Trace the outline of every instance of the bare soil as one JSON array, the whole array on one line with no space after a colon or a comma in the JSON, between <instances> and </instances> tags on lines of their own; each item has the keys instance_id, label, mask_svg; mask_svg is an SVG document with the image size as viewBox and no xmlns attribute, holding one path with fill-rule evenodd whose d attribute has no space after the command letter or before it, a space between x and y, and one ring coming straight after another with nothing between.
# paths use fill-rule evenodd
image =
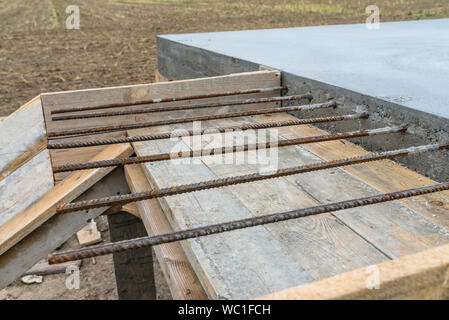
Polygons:
<instances>
[{"instance_id":1,"label":"bare soil","mask_svg":"<svg viewBox=\"0 0 449 320\"><path fill-rule=\"evenodd\" d=\"M67 0L0 0L0 117L6 116L38 94L44 92L124 85L152 82L157 68L156 34L200 32L305 26L312 25L362 23L367 19L365 8L374 2L380 9L382 21L428 19L449 17L449 2L429 0L344 0L340 1L332 0L252 0L248 1L226 0ZM94 265L91 260L84 261L81 271L81 286L79 290L67 290L65 284L66 274L45 276L42 284L24 285L19 280L0 292L0 299L118 299L111 256L98 257ZM65 26L67 5L79 5L81 16L79 30L67 30ZM156 276L159 299L170 299L170 294L156 262ZM103 230L103 241L108 241L107 221L100 217L97 223ZM65 245L65 249L79 246L74 236Z\"/></svg>"}]
</instances>

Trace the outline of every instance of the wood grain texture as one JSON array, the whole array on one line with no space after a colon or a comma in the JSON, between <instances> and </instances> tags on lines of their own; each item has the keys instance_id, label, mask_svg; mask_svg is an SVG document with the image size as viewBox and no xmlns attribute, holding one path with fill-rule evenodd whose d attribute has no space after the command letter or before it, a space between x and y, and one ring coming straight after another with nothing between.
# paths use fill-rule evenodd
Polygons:
<instances>
[{"instance_id":1,"label":"wood grain texture","mask_svg":"<svg viewBox=\"0 0 449 320\"><path fill-rule=\"evenodd\" d=\"M313 281L313 278L296 263L266 229L257 227L253 229L242 230L223 235L216 235L201 239L183 241L182 245L187 255L209 298L244 298L257 296L257 292L268 292L280 287L290 286L292 280L303 283ZM231 193L223 189L165 198L159 201L171 225L175 230L253 216L250 211ZM216 176L200 161L194 164L170 162L164 162L147 164L143 166L146 176L155 187L159 187L209 179ZM141 155L161 152L187 150L187 146L183 141L169 140L163 140L133 144L137 154ZM220 90L226 90L261 87L251 82L246 74L242 74L241 81L232 82L232 89L224 82L220 84ZM185 124L174 126L167 126L130 131L129 135L147 134L170 130L193 128ZM202 127L222 126L223 121L208 121L200 123ZM261 109L269 105L246 105L247 109ZM266 71L258 74L263 75L279 74L275 71ZM278 86L278 76L268 86ZM193 85L187 94L198 94ZM182 113L189 116L191 111L186 111ZM226 110L214 110L220 112L231 111ZM232 109L241 110L242 106Z\"/></svg>"},{"instance_id":2,"label":"wood grain texture","mask_svg":"<svg viewBox=\"0 0 449 320\"><path fill-rule=\"evenodd\" d=\"M8 250L0 255L0 289L5 287L19 277L42 259L65 242L92 219L104 213L113 213L116 209L104 207L82 211L82 214L68 214L54 215L48 220L37 228ZM75 199L79 201L107 196L119 192L123 194L129 192L124 176L123 172L120 168L114 170L99 181L81 195Z\"/></svg>"},{"instance_id":3,"label":"wood grain texture","mask_svg":"<svg viewBox=\"0 0 449 320\"><path fill-rule=\"evenodd\" d=\"M380 192L390 192L435 184L437 182L419 174L390 160L383 160L370 163L344 167L344 171L356 177ZM446 191L398 201L412 210L419 213L432 221L449 229L449 192ZM349 141L329 141L331 142L312 144L305 146L305 148L325 160L329 161L344 158L350 156L358 156L370 154L369 152ZM295 131L302 136L306 137L326 134L327 132L310 125L295 127Z\"/></svg>"},{"instance_id":4,"label":"wood grain texture","mask_svg":"<svg viewBox=\"0 0 449 320\"><path fill-rule=\"evenodd\" d=\"M146 99L175 97L254 88L272 87L279 85L280 73L275 71L261 71L206 78L159 83L86 90L69 91L54 93L46 93L41 95L45 118L48 131L59 130L70 128L85 128L118 124L125 124L163 119L171 119L176 118L184 113L167 112L131 115L116 117L109 117L62 121L52 121L50 113L53 109L88 106L94 106L113 103L128 103ZM267 92L267 93L222 97L190 100L156 104L113 108L108 110L127 110L142 109L146 107L157 108L169 105L182 105L207 102L219 103L229 101L238 100L244 97L250 98L274 96L280 94L275 92ZM193 116L216 114L217 108L208 108L189 112ZM222 112L228 112L236 108L223 108ZM87 111L83 113L92 113L97 111ZM240 106L244 110L247 106ZM264 104L267 108L270 104Z\"/></svg>"},{"instance_id":5,"label":"wood grain texture","mask_svg":"<svg viewBox=\"0 0 449 320\"><path fill-rule=\"evenodd\" d=\"M258 292L273 292L277 288L288 287L295 283L304 283L313 281L312 277L306 272L301 267L272 236L264 227L256 227L181 242L185 252L209 297L213 299L242 299L258 296ZM213 189L211 190L169 197L160 200L161 205L173 228L178 230L251 217L251 212L230 192L225 189ZM158 188L204 180L208 180L216 177L201 161L196 164L183 164L172 161L144 164L145 173L152 183ZM173 148L178 142L167 140L135 143L134 147L138 155L156 153ZM184 144L184 151L189 148Z\"/></svg>"},{"instance_id":6,"label":"wood grain texture","mask_svg":"<svg viewBox=\"0 0 449 320\"><path fill-rule=\"evenodd\" d=\"M56 213L55 206L60 203L71 201L79 196L115 168L101 168L76 172L44 194L42 198L33 205L21 212L17 214L0 227L0 254L1 254L22 239L28 234L50 218ZM113 145L108 147L102 152L91 159L92 161L110 159L130 156L133 152L132 147L128 144L122 144L120 145Z\"/></svg>"},{"instance_id":7,"label":"wood grain texture","mask_svg":"<svg viewBox=\"0 0 449 320\"><path fill-rule=\"evenodd\" d=\"M449 242L449 234L448 230L433 222L423 215L397 202L391 202L368 207L347 210L333 214L338 219L391 258L395 258L444 244ZM287 178L291 183L296 185L322 204L379 194L380 192L372 187L364 181L346 172L340 168L292 176ZM279 167L289 167L304 163L310 163L322 161L324 159L308 151L307 148L330 143L328 142L283 148L279 148ZM302 137L300 129L304 126L280 128L278 131L282 139ZM257 121L266 121L266 117L260 116ZM291 116L282 117L281 114L278 118L285 120ZM349 153L346 157L353 156Z\"/></svg>"},{"instance_id":8,"label":"wood grain texture","mask_svg":"<svg viewBox=\"0 0 449 320\"><path fill-rule=\"evenodd\" d=\"M329 217L327 223L314 216L316 222L304 223L301 230L295 221L292 226L297 230L289 230L281 224L266 227L295 261L301 261L301 267L317 280L364 265L370 265L372 261L386 259L382 254L374 255L377 249L391 258L395 258L446 243L448 243L448 231L401 204L390 203L376 206L350 210ZM340 169L318 172L286 178L280 186L277 179L266 183L236 186L230 188L246 209L253 210L253 214L268 214L283 209L291 209L308 206L318 203L331 202L379 193L369 185ZM161 164L147 164L147 175L166 186L202 180L218 176L228 176L246 172L241 170L246 166L212 166L204 157L202 161L189 159L183 164L174 165L163 168ZM319 157L302 147L279 148L280 168L289 166L320 161ZM197 213L198 209L186 210L187 199L181 202L167 200L165 210L170 213L174 224L192 218L192 212ZM164 141L164 145L151 144L139 150L144 154L158 153L178 147L175 141ZM210 198L222 197L225 192L220 190L220 194L202 198L201 194L207 192L198 192L195 199L200 207L209 206ZM291 138L297 131L291 128L279 129L284 138ZM202 171L195 171L204 162L213 175L203 175ZM200 255L195 251L195 257L188 256L190 260L197 259L199 265L207 255ZM276 120L272 117L258 116L256 121ZM193 145L192 137L184 137L184 144ZM230 119L219 122L223 125L229 125L235 120ZM208 147L212 146L215 140L209 138ZM183 214L177 217L176 210L183 210ZM305 242L301 245L294 243L300 239ZM189 221L185 226L198 225ZM220 210L216 208L217 212L222 211L228 215L225 209ZM302 252L298 248L311 248ZM318 243L320 248L313 249ZM134 147L139 151L138 143ZM224 283L229 278L223 277ZM301 239L304 233L308 235ZM203 274L205 278L211 275ZM214 157L205 157L210 160Z\"/></svg>"},{"instance_id":9,"label":"wood grain texture","mask_svg":"<svg viewBox=\"0 0 449 320\"><path fill-rule=\"evenodd\" d=\"M298 263L315 279L320 279L389 259L385 255L329 213L280 223L267 225L265 227L271 234ZM293 181L286 177L282 178L227 187L254 216L258 216L281 212L318 205L319 201L304 190ZM233 164L227 164L225 160L230 155L202 157L202 162L218 177L234 176L257 172L267 165L262 162L261 154L278 158L280 167L286 167L284 162L293 162L297 165L311 162L311 156L299 148L285 148L266 150L259 150L262 152L241 152L233 154ZM203 136L205 141L211 140L207 147L231 146L237 143L230 139L220 138L221 134ZM261 139L266 130L260 130L257 138ZM183 138L186 144L191 145L193 139ZM226 125L232 125L233 120L228 118ZM248 122L256 122L251 118L244 118Z\"/></svg>"},{"instance_id":10,"label":"wood grain texture","mask_svg":"<svg viewBox=\"0 0 449 320\"><path fill-rule=\"evenodd\" d=\"M46 133L41 103L40 97L38 96L29 102L4 119L0 124L0 180L5 178L21 166L45 149L46 145Z\"/></svg>"},{"instance_id":11,"label":"wood grain texture","mask_svg":"<svg viewBox=\"0 0 449 320\"><path fill-rule=\"evenodd\" d=\"M272 300L303 299L307 300L316 299L322 300L327 299L367 299L371 300L376 299L449 299L449 244L382 263L339 275L310 284L278 292L258 298ZM372 277L379 278L378 289L373 286Z\"/></svg>"},{"instance_id":12,"label":"wood grain texture","mask_svg":"<svg viewBox=\"0 0 449 320\"><path fill-rule=\"evenodd\" d=\"M159 245L154 247L155 253L163 272L173 298L187 300L187 299L196 300L207 299L207 296L181 247L180 243L168 243L170 244ZM136 203L137 209L149 235L151 236L173 232L173 231L159 204L158 200L155 199L151 200L147 200ZM132 192L140 192L149 190L153 187L148 181L140 165L125 166L125 174L129 187Z\"/></svg>"},{"instance_id":13,"label":"wood grain texture","mask_svg":"<svg viewBox=\"0 0 449 320\"><path fill-rule=\"evenodd\" d=\"M48 191L54 186L52 169L48 150L44 150L16 170L4 179L0 181L0 226L4 224L10 219L37 201Z\"/></svg>"}]
</instances>

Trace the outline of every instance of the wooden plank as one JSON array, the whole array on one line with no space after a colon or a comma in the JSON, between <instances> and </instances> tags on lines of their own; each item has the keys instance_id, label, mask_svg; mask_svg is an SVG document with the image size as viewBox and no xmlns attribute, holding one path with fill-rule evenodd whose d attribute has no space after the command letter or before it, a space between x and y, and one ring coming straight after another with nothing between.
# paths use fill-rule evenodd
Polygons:
<instances>
[{"instance_id":1,"label":"wooden plank","mask_svg":"<svg viewBox=\"0 0 449 320\"><path fill-rule=\"evenodd\" d=\"M242 299L259 296L258 292L272 292L279 288L291 287L293 283L305 283L313 281L312 277L288 254L280 243L263 227L256 227L191 240L183 241L182 245L187 256L209 297L213 299ZM169 197L160 200L161 205L173 228L178 229L185 229L198 226L251 217L251 213L232 193L225 189L211 189L211 190ZM208 180L216 177L203 163L189 164L177 163L173 161L165 161L157 163L145 164L144 171L147 176L157 188L203 180ZM134 143L134 148L138 155L157 153L172 149L180 142L167 140ZM181 148L185 151L189 148L185 145Z\"/></svg>"},{"instance_id":2,"label":"wooden plank","mask_svg":"<svg viewBox=\"0 0 449 320\"><path fill-rule=\"evenodd\" d=\"M112 168L103 168L76 172L47 192L40 200L30 207L23 211L17 214L0 227L0 255L22 239L28 234L55 214L55 208L57 204L73 200L83 193L114 169ZM132 147L128 144L122 144L120 145L113 145L108 147L104 151L92 158L92 161L110 159L129 156L133 153Z\"/></svg>"},{"instance_id":3,"label":"wooden plank","mask_svg":"<svg viewBox=\"0 0 449 320\"><path fill-rule=\"evenodd\" d=\"M276 71L259 71L257 72L241 73L215 77L138 85L96 89L59 92L55 93L46 93L41 95L45 118L48 131L70 128L86 128L100 125L132 123L162 119L179 118L185 112L166 112L125 116L62 121L51 121L50 111L62 107L67 108L71 107L90 106L113 103L127 103L144 99L163 98L228 91L237 90L278 86L280 82L280 73ZM222 97L153 104L152 109L169 105L183 105L192 103L213 102L223 102L239 99L243 96ZM255 106L253 105L219 108L210 108L192 111L188 114L195 116L245 109L252 110ZM243 95L250 98L273 96L279 95L279 93L269 92L268 93ZM114 108L111 110L124 110L141 109L146 106L135 106ZM264 104L267 108L270 104Z\"/></svg>"},{"instance_id":4,"label":"wooden plank","mask_svg":"<svg viewBox=\"0 0 449 320\"><path fill-rule=\"evenodd\" d=\"M385 160L345 167L343 170L356 177L380 192L389 192L435 184L435 181L419 174L390 160ZM403 205L420 214L440 225L449 228L449 191L420 196L409 199L399 200ZM369 152L349 141L332 141L324 143L312 144L305 146L305 148L323 159L328 161L353 156L367 155ZM304 137L320 135L326 134L326 131L317 128L311 125L297 127L297 133ZM285 119L280 116L275 116L276 119Z\"/></svg>"},{"instance_id":5,"label":"wooden plank","mask_svg":"<svg viewBox=\"0 0 449 320\"><path fill-rule=\"evenodd\" d=\"M323 214L323 215L308 217L283 223L267 225L265 227L275 239L279 241L287 252L315 279L320 279L389 259L386 256L331 214ZM287 177L282 178L227 187L254 216L258 216L314 206L319 204L319 200L313 197L299 185ZM234 154L233 164L226 163L225 158L229 155L203 157L202 162L218 177L236 176L256 172L263 168L265 164L256 163L256 152L252 152L254 158L250 161L247 153L240 152ZM286 167L285 162L290 161L296 165L306 162L310 162L310 157L299 148L279 148L278 153L279 167ZM207 145L212 148L224 146L229 147L236 144L233 140L223 138L221 134L203 136L205 141L213 141ZM235 125L234 119L227 119L224 125ZM183 138L185 143L191 146L193 139ZM248 123L255 122L253 118L244 118ZM272 153L276 150L265 150ZM238 158L241 164L237 164ZM265 132L261 129L259 133Z\"/></svg>"},{"instance_id":6,"label":"wooden plank","mask_svg":"<svg viewBox=\"0 0 449 320\"><path fill-rule=\"evenodd\" d=\"M334 277L272 294L259 298L271 300L303 299L307 300L316 299L352 299L433 299L449 299L449 285L448 281L449 269L449 244L390 261L338 275ZM377 289L375 281L379 280Z\"/></svg>"},{"instance_id":7,"label":"wooden plank","mask_svg":"<svg viewBox=\"0 0 449 320\"><path fill-rule=\"evenodd\" d=\"M395 204L384 204L380 210L375 207L370 207L334 215L339 223L352 229L390 257L396 257L426 249L449 241L447 231L425 219L420 215L402 206ZM308 177L298 178L286 178L287 183L280 188L278 184L273 187L269 184L264 184L259 188L255 187L251 189L243 185L229 188L235 190L234 195L255 212L272 213L267 211L272 205L274 193L281 200L276 204L280 207L289 205L297 207L298 201L289 204L289 200L295 194L290 186L298 187L318 202L331 202L353 197L357 195L362 196L377 193L373 189L339 169L329 172L321 172L317 174L321 177L316 178L317 173L311 173ZM288 154L289 148L281 148L279 158L285 162L281 167L295 165L302 162L308 163L321 160L303 148L296 147ZM298 247L309 247L305 246L292 245L290 251L298 260L303 262L302 267L307 271L316 270L317 265L325 271L320 274L311 272L313 277L325 277L326 268L330 266L331 272L338 273L338 260L334 260L335 267L331 264L323 263L323 258L318 258L315 264L308 265L308 261L298 253ZM235 170L241 170L240 166L224 166L231 171L218 172L212 168L212 172L222 177L224 172L233 175L238 174ZM346 251L347 258L343 265L349 261L354 261L354 252L359 252L358 249L351 252ZM161 148L156 148L153 144L153 148L148 147L146 154L162 152ZM258 196L254 197L254 190L258 190L258 194L265 195L270 201L265 203ZM165 174L172 179L174 170L170 166L170 170L166 169ZM147 168L154 178L155 164ZM166 145L164 151L170 150L175 145ZM277 233L286 240L285 231ZM347 246L355 241L341 241ZM313 181L315 185L312 191L311 184L307 181ZM346 188L334 188L340 184ZM188 171L187 165L184 170L180 175ZM329 178L333 178L333 183L329 183ZM334 237L338 238L340 234L336 233ZM369 260L365 260L365 265L369 264ZM225 120L223 125L230 125ZM189 138L182 138L188 143ZM163 173L158 178L162 181ZM347 270L351 268L350 263ZM174 207L170 206L171 211Z\"/></svg>"},{"instance_id":8,"label":"wooden plank","mask_svg":"<svg viewBox=\"0 0 449 320\"><path fill-rule=\"evenodd\" d=\"M39 95L10 115L0 123L0 148L1 152L0 157L0 180L5 178L21 166L45 149L46 145L46 133L41 104Z\"/></svg>"},{"instance_id":9,"label":"wooden plank","mask_svg":"<svg viewBox=\"0 0 449 320\"><path fill-rule=\"evenodd\" d=\"M113 254L115 275L119 300L156 300L156 291L153 266L152 247L143 247L136 249ZM134 216L124 212L119 212L107 216L108 218L111 241L115 242L135 238L147 236L147 233L141 219L139 219Z\"/></svg>"},{"instance_id":10,"label":"wooden plank","mask_svg":"<svg viewBox=\"0 0 449 320\"><path fill-rule=\"evenodd\" d=\"M394 202L339 212L333 214L342 223L346 225L389 257L394 258L444 244L449 242L449 231L427 219L420 214L398 203ZM336 169L320 171L287 177L285 179L305 192L320 203L328 203L378 194L379 192L359 179L341 169ZM278 151L279 167L291 167L303 163L313 163L323 160L305 149L310 145L281 148ZM298 129L303 126L278 128L280 138L296 138L302 136ZM281 197L281 202L289 200L282 198L283 192L277 189L277 183L280 179L270 182L275 185L271 193ZM225 169L230 167L216 167L210 166L219 177L228 174ZM244 197L245 185L231 187L239 197ZM254 121L268 121L266 116L256 116ZM289 119L289 115L284 116L278 115L279 120ZM263 190L269 190L268 184ZM240 173L247 173L252 171L248 170ZM318 143L326 145L328 142Z\"/></svg>"},{"instance_id":11,"label":"wooden plank","mask_svg":"<svg viewBox=\"0 0 449 320\"><path fill-rule=\"evenodd\" d=\"M277 287L287 286L291 285L292 278L301 283L312 281L312 277L301 268L285 251L266 229L258 227L250 230L242 230L225 235L219 235L211 236L206 239L198 239L181 242L184 250L197 275L210 298L245 298L257 295L257 292L270 291ZM230 193L223 190L209 190L211 191L166 198L159 201L173 228L180 229L222 221L242 218L251 216L250 212ZM157 187L208 179L215 176L201 162L194 165L174 164L170 162L147 164L143 166L147 178ZM139 143L134 144L137 155L162 152L169 150L187 150L187 146L183 143L168 140ZM167 126L131 131L128 135L147 134L170 130L177 128L191 128L184 124L173 127ZM243 77L237 82L232 82L233 88L238 89L261 87L250 82L243 74L238 74ZM200 124L210 126L221 125L222 121L208 121ZM188 94L198 94L197 89L192 86ZM231 90L222 82L219 87L223 90ZM268 86L278 86L277 77ZM247 259L248 252L251 252L254 259ZM255 105L251 108L258 109L263 107ZM219 268L224 265L233 267ZM273 74L273 70L267 74ZM279 73L274 71L275 76ZM189 111L184 113L190 115ZM239 269L239 273L234 272Z\"/></svg>"},{"instance_id":12,"label":"wooden plank","mask_svg":"<svg viewBox=\"0 0 449 320\"><path fill-rule=\"evenodd\" d=\"M174 300L175 299L190 300L201 300L208 298L189 262L180 244L178 243L171 243L153 247ZM169 233L173 231L168 221L157 200L154 199L137 202L136 207L140 215L149 235L155 235ZM153 187L146 178L144 172L140 166L125 166L125 174L129 187L132 192L140 192L151 189Z\"/></svg>"},{"instance_id":13,"label":"wooden plank","mask_svg":"<svg viewBox=\"0 0 449 320\"><path fill-rule=\"evenodd\" d=\"M89 219L93 219L98 216L104 213L115 212L111 209L106 207L82 211L83 213L55 215L26 236L13 247L0 255L0 289L4 288L28 270L38 262L65 242L86 224ZM123 173L123 169L119 168L106 175L99 181L80 196L75 199L79 201L107 196L119 192L123 194L129 192Z\"/></svg>"},{"instance_id":14,"label":"wooden plank","mask_svg":"<svg viewBox=\"0 0 449 320\"><path fill-rule=\"evenodd\" d=\"M4 224L10 219L37 201L48 191L54 186L52 169L48 150L44 150L27 162L4 179L0 181L0 226Z\"/></svg>"}]
</instances>

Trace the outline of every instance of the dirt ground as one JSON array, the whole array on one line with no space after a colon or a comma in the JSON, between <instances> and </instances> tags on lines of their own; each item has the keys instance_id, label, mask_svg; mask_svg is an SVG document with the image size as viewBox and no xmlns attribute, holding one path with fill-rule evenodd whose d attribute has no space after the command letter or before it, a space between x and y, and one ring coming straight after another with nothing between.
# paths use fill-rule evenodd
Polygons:
<instances>
[{"instance_id":1,"label":"dirt ground","mask_svg":"<svg viewBox=\"0 0 449 320\"><path fill-rule=\"evenodd\" d=\"M0 117L6 116L38 94L43 92L125 85L152 82L157 66L155 38L157 34L199 32L288 27L329 24L363 23L366 19L365 8L372 3L380 7L381 21L424 19L449 17L449 1L421 0L341 0L313 0L291 1L273 0L227 1L209 0L61 0L0 0ZM67 290L65 286L66 274L45 276L42 284L24 285L19 280L0 292L0 299L118 299L111 256L98 257L94 265L91 260L84 261L81 271L81 290ZM78 5L80 9L80 30L67 30L65 22L67 17L66 10L67 5ZM171 295L156 263L156 274L158 298L169 299ZM98 224L105 242L109 237L106 218L98 218ZM79 246L74 236L63 248L73 248Z\"/></svg>"}]
</instances>

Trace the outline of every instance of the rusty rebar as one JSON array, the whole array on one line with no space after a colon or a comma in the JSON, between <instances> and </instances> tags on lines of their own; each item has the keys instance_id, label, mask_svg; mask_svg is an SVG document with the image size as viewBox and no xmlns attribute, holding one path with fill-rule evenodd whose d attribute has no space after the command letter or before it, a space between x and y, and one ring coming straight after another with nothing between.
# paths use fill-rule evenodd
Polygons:
<instances>
[{"instance_id":1,"label":"rusty rebar","mask_svg":"<svg viewBox=\"0 0 449 320\"><path fill-rule=\"evenodd\" d=\"M189 158L215 155L253 150L266 149L274 147L282 147L295 145L306 144L336 140L362 137L373 136L383 134L403 132L408 128L401 126L393 126L376 129L364 130L324 135L281 140L274 142L271 141L257 144L246 144L238 146L222 147L213 148L198 150L193 150L170 153L164 153L145 156L141 156L117 159L111 159L98 161L79 163L73 163L53 167L53 172L56 173L97 168L128 165L141 163L161 161L184 158Z\"/></svg>"},{"instance_id":2,"label":"rusty rebar","mask_svg":"<svg viewBox=\"0 0 449 320\"><path fill-rule=\"evenodd\" d=\"M322 117L305 119L299 119L274 122L267 122L241 125L237 126L208 128L196 131L197 130L191 130L187 131L183 130L176 132L172 131L153 135L148 135L128 137L81 141L61 142L49 142L47 146L48 149L55 149L76 148L93 146L106 145L156 140L167 139L174 137L178 137L200 135L206 134L212 132L218 132L222 133L236 131L254 130L290 126L328 122L333 122L346 120L365 119L370 115L366 112L339 116Z\"/></svg>"},{"instance_id":3,"label":"rusty rebar","mask_svg":"<svg viewBox=\"0 0 449 320\"><path fill-rule=\"evenodd\" d=\"M185 96L179 97L163 98L159 98L142 100L134 102L128 102L109 104L94 106L78 107L64 108L52 110L50 114L55 114L62 113L83 111L92 110L112 108L119 107L161 103L166 102L170 102L208 98L227 96L246 94L259 93L263 93L277 91L285 91L289 88L285 86L276 86L278 87L263 88L249 89L217 93L213 93L198 95Z\"/></svg>"},{"instance_id":4,"label":"rusty rebar","mask_svg":"<svg viewBox=\"0 0 449 320\"><path fill-rule=\"evenodd\" d=\"M232 177L222 178L195 183L175 186L159 189L153 189L145 192L133 193L70 203L59 205L56 209L57 213L63 213L117 205L122 205L128 203L144 200L187 193L215 188L275 178L303 173L362 163L386 159L390 159L416 153L440 150L449 148L449 142L442 144L434 144L407 148L361 156L331 161L326 161L303 165L294 167L279 169L270 174L256 173Z\"/></svg>"},{"instance_id":5,"label":"rusty rebar","mask_svg":"<svg viewBox=\"0 0 449 320\"><path fill-rule=\"evenodd\" d=\"M439 184L377 195L327 204L285 212L249 218L195 228L159 235L126 240L118 242L98 245L89 247L50 254L48 257L48 263L53 264L120 252L128 250L157 245L211 235L241 229L263 225L320 214L376 204L396 200L418 196L431 193L449 190L449 182L439 183Z\"/></svg>"},{"instance_id":6,"label":"rusty rebar","mask_svg":"<svg viewBox=\"0 0 449 320\"><path fill-rule=\"evenodd\" d=\"M320 108L335 107L337 106L337 102L334 100L328 102L316 104L295 106L271 108L264 109L220 114L195 117L182 118L139 123L120 125L114 125L103 127L98 127L82 129L73 129L61 131L55 131L47 133L48 138L88 134L97 134L106 132L128 130L157 126L191 122L198 121L204 121L240 117L259 115L266 114L299 111L306 111Z\"/></svg>"},{"instance_id":7,"label":"rusty rebar","mask_svg":"<svg viewBox=\"0 0 449 320\"><path fill-rule=\"evenodd\" d=\"M101 112L86 114L80 114L57 116L52 117L53 121L81 119L105 117L120 116L137 114L141 114L172 111L191 110L189 109L195 110L209 108L231 106L253 104L260 103L281 102L298 100L298 97L305 98L312 100L312 96L311 95L304 97L303 95L299 96L286 96L263 98L254 98L236 101L231 101L223 103L209 103L174 106L167 106L148 109L121 110L117 111Z\"/></svg>"}]
</instances>

